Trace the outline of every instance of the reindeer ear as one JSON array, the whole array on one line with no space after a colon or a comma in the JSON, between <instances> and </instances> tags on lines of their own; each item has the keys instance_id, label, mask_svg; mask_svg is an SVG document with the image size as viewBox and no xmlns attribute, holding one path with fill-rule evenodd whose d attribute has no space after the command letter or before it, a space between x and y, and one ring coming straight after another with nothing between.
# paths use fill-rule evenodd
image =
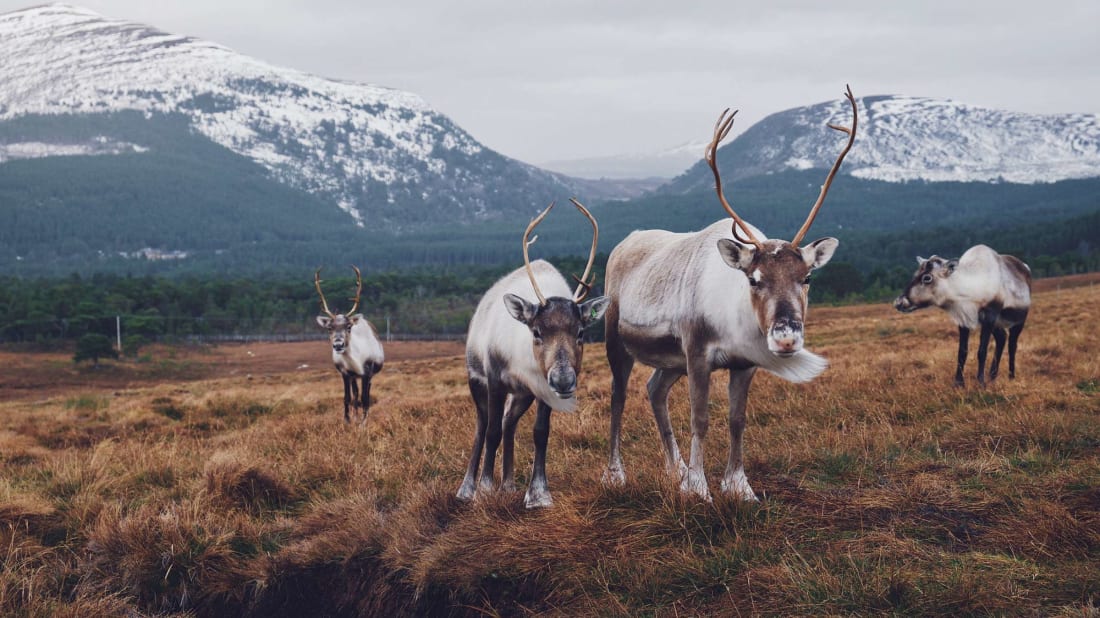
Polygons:
<instances>
[{"instance_id":1,"label":"reindeer ear","mask_svg":"<svg viewBox=\"0 0 1100 618\"><path fill-rule=\"evenodd\" d=\"M821 267L829 262L838 246L840 242L835 238L828 237L813 241L810 245L800 248L804 262L813 270Z\"/></svg>"},{"instance_id":2,"label":"reindeer ear","mask_svg":"<svg viewBox=\"0 0 1100 618\"><path fill-rule=\"evenodd\" d=\"M947 272L945 276L953 273L958 265L958 259L952 259L947 261L945 266Z\"/></svg>"},{"instance_id":3,"label":"reindeer ear","mask_svg":"<svg viewBox=\"0 0 1100 618\"><path fill-rule=\"evenodd\" d=\"M330 317L322 315L316 316L316 321L319 326L326 329L330 327L332 320Z\"/></svg>"},{"instance_id":4,"label":"reindeer ear","mask_svg":"<svg viewBox=\"0 0 1100 618\"><path fill-rule=\"evenodd\" d=\"M580 305L581 320L584 326L586 327L599 320L604 314L609 305L610 299L606 296L601 296L596 298L588 300Z\"/></svg>"},{"instance_id":5,"label":"reindeer ear","mask_svg":"<svg viewBox=\"0 0 1100 618\"><path fill-rule=\"evenodd\" d=\"M514 294L505 294L503 300L510 314L514 318L522 323L529 325L536 315L538 310L538 306Z\"/></svg>"},{"instance_id":6,"label":"reindeer ear","mask_svg":"<svg viewBox=\"0 0 1100 618\"><path fill-rule=\"evenodd\" d=\"M925 262L929 261L927 259L917 255L916 260L919 266L923 266Z\"/></svg>"},{"instance_id":7,"label":"reindeer ear","mask_svg":"<svg viewBox=\"0 0 1100 618\"><path fill-rule=\"evenodd\" d=\"M357 313L346 317L353 326L358 324L363 318L361 314Z\"/></svg>"},{"instance_id":8,"label":"reindeer ear","mask_svg":"<svg viewBox=\"0 0 1100 618\"><path fill-rule=\"evenodd\" d=\"M756 249L752 246L743 244L733 240L723 238L718 240L717 245L718 250L725 262L731 267L735 269L745 271L750 267L754 258Z\"/></svg>"}]
</instances>

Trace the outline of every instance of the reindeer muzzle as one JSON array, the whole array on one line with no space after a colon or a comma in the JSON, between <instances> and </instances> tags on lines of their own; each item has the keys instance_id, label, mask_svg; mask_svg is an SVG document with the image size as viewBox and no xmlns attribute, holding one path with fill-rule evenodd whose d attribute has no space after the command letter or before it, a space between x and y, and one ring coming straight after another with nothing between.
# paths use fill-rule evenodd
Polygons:
<instances>
[{"instance_id":1,"label":"reindeer muzzle","mask_svg":"<svg viewBox=\"0 0 1100 618\"><path fill-rule=\"evenodd\" d=\"M901 295L893 303L895 309L903 313L911 312L917 309L917 308L910 300L907 296Z\"/></svg>"},{"instance_id":2,"label":"reindeer muzzle","mask_svg":"<svg viewBox=\"0 0 1100 618\"><path fill-rule=\"evenodd\" d=\"M772 325L767 338L769 350L779 356L790 356L801 350L803 346L803 325L801 321L788 318L781 318Z\"/></svg>"},{"instance_id":3,"label":"reindeer muzzle","mask_svg":"<svg viewBox=\"0 0 1100 618\"><path fill-rule=\"evenodd\" d=\"M568 399L574 396L577 386L577 375L575 371L569 367L565 369L555 369L550 372L548 376L548 382L552 390L560 397L564 399Z\"/></svg>"}]
</instances>

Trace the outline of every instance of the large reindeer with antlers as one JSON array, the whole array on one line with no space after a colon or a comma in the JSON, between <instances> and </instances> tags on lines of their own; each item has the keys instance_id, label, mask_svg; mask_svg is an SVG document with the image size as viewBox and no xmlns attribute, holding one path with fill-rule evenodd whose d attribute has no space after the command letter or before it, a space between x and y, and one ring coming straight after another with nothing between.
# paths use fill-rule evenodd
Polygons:
<instances>
[{"instance_id":1,"label":"large reindeer with antlers","mask_svg":"<svg viewBox=\"0 0 1100 618\"><path fill-rule=\"evenodd\" d=\"M345 314L335 314L329 309L321 287L320 268L315 272L315 286L320 297L321 308L324 314L316 316L317 325L328 331L332 349L333 363L343 378L344 392L344 418L346 423L350 423L349 406L361 411L362 417L360 423L365 422L370 405L370 390L372 378L383 368L384 356L382 347L372 326L365 318L355 312L359 305L362 291L362 280L360 270L353 265L356 275L356 292L351 309ZM362 389L359 388L358 380L362 381Z\"/></svg>"},{"instance_id":2,"label":"large reindeer with antlers","mask_svg":"<svg viewBox=\"0 0 1100 618\"><path fill-rule=\"evenodd\" d=\"M602 316L608 301L603 296L584 301L594 282L590 277L598 240L598 228L595 218L579 201L571 199L572 204L592 223L593 238L587 266L574 292L561 275L549 262L529 259L530 234L554 207L553 202L527 226L523 236L524 268L515 270L498 281L483 296L469 325L466 352L469 388L477 410L477 423L467 471L457 494L458 498L468 500L478 491L493 490L496 451L503 437L502 470L502 489L514 491L513 451L516 424L533 402L537 401L537 415L534 427L535 456L531 478L525 497L526 508L549 507L552 503L545 472L545 460L552 410L571 412L576 408L575 396L581 364L584 329ZM484 461L479 482L477 478L483 448Z\"/></svg>"},{"instance_id":3,"label":"large reindeer with antlers","mask_svg":"<svg viewBox=\"0 0 1100 618\"><path fill-rule=\"evenodd\" d=\"M744 472L742 442L749 386L758 367L793 382L811 381L825 369L828 361L802 348L810 273L828 263L839 243L835 238L821 238L804 247L799 246L818 213L834 177L856 138L857 104L849 87L846 94L853 116L851 127L827 125L848 135L847 143L834 163L804 224L790 242L769 238L740 218L724 197L716 156L718 147L731 128L735 116L727 109L719 118L705 156L714 176L718 199L733 221L721 220L695 233L674 233L658 230L635 231L611 252L605 275L610 303L605 321L607 354L612 374L610 457L603 481L612 485L626 482L620 451L621 422L628 381L635 359L655 369L648 383L648 393L670 473L679 474L681 492L711 500L704 472L704 445L709 423L708 401L711 372L728 369L730 449L720 490L743 500L757 500ZM689 463L684 465L669 419L668 393L683 375L688 376L692 438Z\"/></svg>"}]
</instances>

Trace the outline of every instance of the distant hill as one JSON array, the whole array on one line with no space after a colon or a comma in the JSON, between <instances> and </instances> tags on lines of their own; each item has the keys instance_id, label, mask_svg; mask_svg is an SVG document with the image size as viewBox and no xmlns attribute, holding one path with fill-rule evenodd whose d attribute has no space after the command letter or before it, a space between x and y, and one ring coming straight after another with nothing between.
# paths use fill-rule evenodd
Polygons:
<instances>
[{"instance_id":1,"label":"distant hill","mask_svg":"<svg viewBox=\"0 0 1100 618\"><path fill-rule=\"evenodd\" d=\"M903 182L916 180L938 182L996 182L1031 183L1100 176L1100 117L1086 114L1040 115L988 109L947 100L900 96L870 96L856 98L861 117L855 146L844 162L842 173L864 179ZM719 150L718 159L723 178L729 180L802 169L829 168L842 147L844 136L825 127L827 123L847 125L851 122L850 105L841 97L834 101L787 110L767 116ZM663 188L665 192L686 192L714 185L710 169L702 160Z\"/></svg>"},{"instance_id":2,"label":"distant hill","mask_svg":"<svg viewBox=\"0 0 1100 618\"><path fill-rule=\"evenodd\" d=\"M378 230L402 231L430 222L471 222L489 220L506 213L530 216L549 196L574 194L582 186L593 199L637 194L591 182L577 183L564 175L547 172L488 149L416 94L378 86L334 81L264 63L214 43L164 32L146 25L108 18L79 7L55 3L0 15L0 124L29 115L73 115L62 125L68 132L53 130L43 123L31 123L7 132L0 146L0 162L18 159L82 155L155 154L148 143L124 141L106 129L116 129L124 119L116 116L109 126L94 119L97 115L136 110L146 115L176 115L186 118L190 131L263 167L269 179L312 194L348 212L350 221ZM84 120L99 131L79 127ZM301 217L313 215L303 206Z\"/></svg>"}]
</instances>

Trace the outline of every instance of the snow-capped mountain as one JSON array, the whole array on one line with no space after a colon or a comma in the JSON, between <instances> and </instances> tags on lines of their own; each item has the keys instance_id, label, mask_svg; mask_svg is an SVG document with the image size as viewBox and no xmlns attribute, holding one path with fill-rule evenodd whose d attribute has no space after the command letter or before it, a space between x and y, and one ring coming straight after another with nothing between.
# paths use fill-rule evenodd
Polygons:
<instances>
[{"instance_id":1,"label":"snow-capped mountain","mask_svg":"<svg viewBox=\"0 0 1100 618\"><path fill-rule=\"evenodd\" d=\"M1038 115L996 110L945 100L899 96L870 96L857 98L860 119L856 144L845 160L842 172L859 178L890 181L959 181L1031 183L1100 176L1100 118L1086 114ZM735 179L792 169L829 168L843 145L844 135L826 128L827 123L851 125L851 111L847 100L839 100L778 112L755 124L719 151L718 157L724 177ZM685 190L714 184L710 171L702 162L671 183L670 190Z\"/></svg>"},{"instance_id":2,"label":"snow-capped mountain","mask_svg":"<svg viewBox=\"0 0 1100 618\"><path fill-rule=\"evenodd\" d=\"M415 94L377 86L336 81L270 65L211 42L163 32L149 26L104 17L85 9L63 4L53 4L0 14L0 121L36 114L97 114L133 109L149 114L184 114L189 120L191 130L262 165L279 181L335 201L361 225L368 220L400 229L403 212L412 209L461 214L460 220L474 220L492 215L500 207L526 212L573 188L568 179L492 152ZM0 159L141 151L142 144L118 144L110 135L48 143L30 139L0 144Z\"/></svg>"}]
</instances>

